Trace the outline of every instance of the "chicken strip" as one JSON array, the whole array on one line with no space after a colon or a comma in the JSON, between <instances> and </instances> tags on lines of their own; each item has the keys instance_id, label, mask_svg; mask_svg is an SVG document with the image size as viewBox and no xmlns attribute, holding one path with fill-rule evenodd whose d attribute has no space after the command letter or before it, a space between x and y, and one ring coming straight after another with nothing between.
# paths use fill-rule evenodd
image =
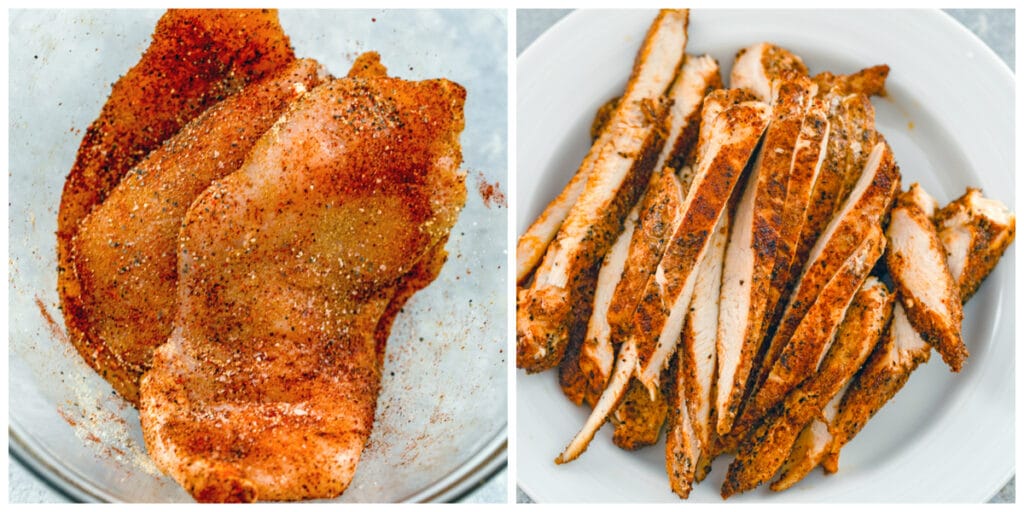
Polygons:
<instances>
[{"instance_id":1,"label":"chicken strip","mask_svg":"<svg viewBox=\"0 0 1024 512\"><path fill-rule=\"evenodd\" d=\"M86 362L121 393L135 387L137 378L122 371L121 361L103 342L86 335L92 320L82 310L81 287L74 269L72 242L82 220L103 201L131 168L206 109L241 89L247 83L281 71L294 60L294 54L273 10L172 10L161 16L154 31L151 43L137 63L113 84L111 92L98 117L88 128L64 185L58 216L57 238L58 290L69 339Z\"/></svg>"},{"instance_id":2,"label":"chicken strip","mask_svg":"<svg viewBox=\"0 0 1024 512\"><path fill-rule=\"evenodd\" d=\"M762 101L769 102L772 97L772 81L779 78L787 71L804 76L808 75L808 69L799 56L792 53L787 50L767 42L762 42L740 50L736 55L730 77L730 88L737 89L745 89Z\"/></svg>"},{"instance_id":3,"label":"chicken strip","mask_svg":"<svg viewBox=\"0 0 1024 512\"><path fill-rule=\"evenodd\" d=\"M761 344L762 323L765 317L782 218L787 183L794 158L794 151L805 113L814 95L811 84L795 80L773 80L772 120L765 133L764 141L737 207L725 256L721 287L717 345L718 374L716 407L718 411L717 432L722 435L729 431L745 392L748 377Z\"/></svg>"},{"instance_id":4,"label":"chicken strip","mask_svg":"<svg viewBox=\"0 0 1024 512\"><path fill-rule=\"evenodd\" d=\"M631 321L641 295L661 258L668 238L675 229L681 213L680 206L692 179L692 172L687 168L693 164L704 99L713 87L721 85L717 62L709 57L688 57L668 96L674 102L669 117L669 138L659 157L657 169L662 176L652 178L652 187L648 193L640 216L641 230L634 234L623 275L617 285L608 312L609 322L613 327L627 324ZM614 329L621 334L623 329Z\"/></svg>"},{"instance_id":5,"label":"chicken strip","mask_svg":"<svg viewBox=\"0 0 1024 512\"><path fill-rule=\"evenodd\" d=\"M765 391L764 386L771 378L771 372L783 372L783 366L777 364L784 350L788 346L810 310L818 301L822 290L871 232L880 226L891 205L895 191L899 189L900 174L889 146L883 141L875 146L857 185L839 213L830 223L813 248L796 287L789 299L776 331L769 344L761 366L766 368L764 381L751 392L753 398L742 413L741 433L755 420L778 402L786 392L798 383L783 379L781 373L777 373L770 390ZM801 340L801 345L808 342L820 349L828 339L816 336L811 340ZM811 354L802 354L801 360L817 361L823 352L815 351ZM848 303L856 287L844 298L837 296L839 303ZM804 327L822 334L811 322Z\"/></svg>"},{"instance_id":6,"label":"chicken strip","mask_svg":"<svg viewBox=\"0 0 1024 512\"><path fill-rule=\"evenodd\" d=\"M798 252L802 241L800 237L803 232L813 201L813 186L819 177L826 152L830 124L824 103L819 100L813 100L804 119L794 152L782 213L781 229L778 237L775 263L772 272L772 281L767 301L766 316L762 322L761 337L767 336L773 326L780 320L783 309L780 305L787 301L793 286L792 276L801 270L804 262L799 259ZM759 374L762 368L759 364L768 345L761 341L762 353L758 354L758 373L754 382L761 383L765 375Z\"/></svg>"},{"instance_id":7,"label":"chicken strip","mask_svg":"<svg viewBox=\"0 0 1024 512\"><path fill-rule=\"evenodd\" d=\"M632 376L636 375L653 397L658 389L658 378L676 347L695 284L695 268L707 250L714 227L726 209L729 199L765 129L769 115L767 106L758 102L751 102L745 93L721 90L713 92L705 101L702 113L702 122L711 124L706 142L711 147L698 150L698 169L683 207L683 217L655 274L653 293L665 304L675 304L669 312L650 309L658 299L643 299L637 314L658 315L657 319L648 323L638 322L636 328L645 332L642 336L632 334L622 343L609 384L580 431L555 461L560 464L572 461L584 451L596 432L622 400ZM663 338L665 342L656 344L640 336ZM713 118L709 113L718 113ZM644 358L640 357L642 347Z\"/></svg>"},{"instance_id":8,"label":"chicken strip","mask_svg":"<svg viewBox=\"0 0 1024 512\"><path fill-rule=\"evenodd\" d=\"M590 380L581 366L582 362L582 352L585 340L588 318L592 317L594 303L593 298L600 266L598 262L590 270L586 271L579 287L581 299L573 305L569 337L564 354L558 366L558 380L563 393L573 404L580 405L585 402L590 405L596 402L604 387L592 389L590 385Z\"/></svg>"},{"instance_id":9,"label":"chicken strip","mask_svg":"<svg viewBox=\"0 0 1024 512\"><path fill-rule=\"evenodd\" d=\"M840 404L855 376L851 375L836 394L822 407L819 415L804 427L780 471L780 477L770 485L773 491L781 491L787 489L799 481L821 462L830 448L833 438L829 427L837 416ZM892 320L895 295L889 293L884 285L871 276L865 284L855 301L837 336L837 344L840 336L848 335L865 336L874 336L874 346L880 346L886 342L880 340L887 331ZM857 309L864 291L873 288L884 294L885 306L880 310L876 310L860 320L859 326L851 323L858 317L853 315L864 312Z\"/></svg>"},{"instance_id":10,"label":"chicken strip","mask_svg":"<svg viewBox=\"0 0 1024 512\"><path fill-rule=\"evenodd\" d=\"M605 362L603 353L613 353L613 334L619 331L614 313L617 307L623 308L622 289L635 281L646 282L647 276L656 265L661 256L665 238L670 234L680 217L679 207L682 201L682 186L672 169L665 168L660 172L651 176L651 182L639 204L633 208L637 211L637 223L629 228L628 243L617 280L607 274L605 281L596 285L608 288L615 282L611 295L599 310L595 301L583 300L576 302L590 305L587 312L590 319L585 325L594 324L596 329L608 325L607 335L586 332L582 348L574 351L572 337L560 364L560 373L573 366L579 369L579 378L569 382L562 377L563 392L575 403L579 404L585 398L589 404L595 403L603 390L611 371L610 358ZM622 246L617 239L605 259L614 254L617 246ZM624 232L618 236L621 240L627 231L624 224ZM618 267L617 262L611 261L612 266ZM581 296L588 296L585 289Z\"/></svg>"},{"instance_id":11,"label":"chicken strip","mask_svg":"<svg viewBox=\"0 0 1024 512\"><path fill-rule=\"evenodd\" d=\"M968 351L960 335L963 313L957 285L948 268L944 249L931 219L936 209L935 201L916 183L911 185L908 191L900 194L892 211L887 233L891 247L886 259L889 270L899 294L901 303L911 323L924 339L934 346L948 366L954 371L960 371L968 356Z\"/></svg>"},{"instance_id":12,"label":"chicken strip","mask_svg":"<svg viewBox=\"0 0 1024 512\"><path fill-rule=\"evenodd\" d=\"M138 402L138 379L150 365L153 349L168 338L176 310L177 252L178 232L187 210L195 198L215 180L237 170L258 138L279 118L289 104L307 90L315 87L326 73L314 60L303 59L211 107L136 166L111 192L108 198L85 218L73 241L75 270L81 286L81 324L91 344L103 346L105 351L115 356L105 369L116 392L132 403Z\"/></svg>"},{"instance_id":13,"label":"chicken strip","mask_svg":"<svg viewBox=\"0 0 1024 512\"><path fill-rule=\"evenodd\" d=\"M692 178L692 173L687 174L682 172L685 167L694 165L704 98L713 91L723 87L718 61L710 56L685 55L683 65L667 95L674 102L669 112L667 141L660 154L656 169L669 167L678 173L685 193L688 189Z\"/></svg>"},{"instance_id":14,"label":"chicken strip","mask_svg":"<svg viewBox=\"0 0 1024 512\"><path fill-rule=\"evenodd\" d=\"M628 162L612 162L616 151L629 154L638 152L636 145L644 141L650 128L650 111L653 105L667 90L684 58L689 14L688 9L674 10L665 9L661 11L652 24L636 57L631 75L623 95L614 111L604 125L603 131L594 143L576 173L559 195L551 202L520 238L516 248L517 268L517 283L522 285L545 256L549 245L561 230L561 226L577 209L576 204L585 193L593 173L607 174L607 165L628 166ZM558 358L546 366L557 363Z\"/></svg>"},{"instance_id":15,"label":"chicken strip","mask_svg":"<svg viewBox=\"0 0 1024 512\"><path fill-rule=\"evenodd\" d=\"M466 194L458 137L463 127L464 88L443 79L417 82L380 78L371 80L343 79L325 83L304 96L259 140L240 170L210 186L190 208L181 231L179 257L179 308L171 338L155 351L153 367L142 379L140 416L147 447L154 461L200 501L284 500L335 497L347 488L371 429L382 370L374 341L379 322L410 272L437 254L464 203Z\"/></svg>"},{"instance_id":16,"label":"chicken strip","mask_svg":"<svg viewBox=\"0 0 1024 512\"><path fill-rule=\"evenodd\" d=\"M1006 206L996 200L983 197L979 189L970 188L962 196L936 212L934 220L938 227L940 239L946 252L946 259L951 275L955 279L961 300L966 303L993 269L1006 249L1015 238L1015 217Z\"/></svg>"},{"instance_id":17,"label":"chicken strip","mask_svg":"<svg viewBox=\"0 0 1024 512\"><path fill-rule=\"evenodd\" d=\"M860 288L839 329L835 335L835 341L823 360L819 371L786 396L782 406L774 409L740 446L737 456L730 466L722 488L723 498L755 488L772 477L783 463L802 429L850 380L871 352L891 318L893 299L884 284L872 277ZM880 235L876 240L885 240Z\"/></svg>"},{"instance_id":18,"label":"chicken strip","mask_svg":"<svg viewBox=\"0 0 1024 512\"><path fill-rule=\"evenodd\" d=\"M641 296L662 257L669 238L682 220L682 206L685 196L684 185L672 169L666 167L652 177L651 184L642 200L637 225L632 235L625 264L607 310L607 318L614 337L620 340L628 331Z\"/></svg>"},{"instance_id":19,"label":"chicken strip","mask_svg":"<svg viewBox=\"0 0 1024 512\"><path fill-rule=\"evenodd\" d=\"M842 184L837 197L836 207L837 211L849 195L859 179L870 151L878 141L878 135L875 130L874 115L874 110L867 96L860 94L854 94L842 98L841 111L845 114L839 117L840 122L845 123L846 148L845 163L845 171Z\"/></svg>"}]
</instances>

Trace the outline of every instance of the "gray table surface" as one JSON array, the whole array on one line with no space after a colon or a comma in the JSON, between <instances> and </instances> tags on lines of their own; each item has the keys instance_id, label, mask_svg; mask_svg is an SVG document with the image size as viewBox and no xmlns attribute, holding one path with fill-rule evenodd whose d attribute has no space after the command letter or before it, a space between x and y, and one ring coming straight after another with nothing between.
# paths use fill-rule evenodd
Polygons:
<instances>
[{"instance_id":1,"label":"gray table surface","mask_svg":"<svg viewBox=\"0 0 1024 512\"><path fill-rule=\"evenodd\" d=\"M1013 10L955 9L947 9L946 12L963 24L991 48L1011 69L1015 71L1015 20ZM572 10L558 9L519 9L517 13L517 55L522 53L533 41L560 19L569 14ZM995 503L1015 503L1015 477L1008 482L990 502ZM533 501L521 490L517 489L516 501L520 503L530 503Z\"/></svg>"}]
</instances>

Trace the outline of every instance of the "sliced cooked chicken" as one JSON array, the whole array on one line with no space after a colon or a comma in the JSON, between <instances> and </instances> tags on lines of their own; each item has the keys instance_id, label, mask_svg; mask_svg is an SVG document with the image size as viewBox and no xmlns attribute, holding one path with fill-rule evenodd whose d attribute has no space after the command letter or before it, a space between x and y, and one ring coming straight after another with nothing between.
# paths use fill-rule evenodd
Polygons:
<instances>
[{"instance_id":1,"label":"sliced cooked chicken","mask_svg":"<svg viewBox=\"0 0 1024 512\"><path fill-rule=\"evenodd\" d=\"M840 412L830 424L830 430L837 433L826 458L822 463L828 472L838 471L838 456L842 447L854 437L866 423L903 385L917 366L930 359L930 347L912 327L903 307L897 302L887 340L879 346L842 400ZM978 286L991 271L1014 236L1015 218L999 201L983 198L977 189L969 189L964 195L936 212L935 217L944 246L951 275L958 284L962 300L966 303ZM931 209L927 200L921 197L918 201L926 212Z\"/></svg>"},{"instance_id":2,"label":"sliced cooked chicken","mask_svg":"<svg viewBox=\"0 0 1024 512\"><path fill-rule=\"evenodd\" d=\"M713 120L707 148L697 164L696 174L683 206L683 217L671 238L664 255L645 291L634 316L634 326L629 338L636 343L638 356L637 377L653 395L658 386L658 377L676 347L685 317L690 305L696 281L696 269L710 245L710 236L727 206L730 198L766 128L770 111L766 104L758 102L742 102L726 108ZM734 93L716 91L706 98L705 103L731 103L738 96Z\"/></svg>"},{"instance_id":3,"label":"sliced cooked chicken","mask_svg":"<svg viewBox=\"0 0 1024 512\"><path fill-rule=\"evenodd\" d=\"M623 325L622 316L631 319L631 315L621 315L622 310L635 311L636 305L627 306L629 296L642 291L642 285L648 281L660 260L668 238L675 229L682 216L683 186L671 167L664 167L654 179L645 196L637 227L630 242L629 253L624 269L608 310L608 319L617 342L621 333L628 332L628 326ZM665 414L665 401L658 393L640 398L634 388L644 388L634 381L625 403L616 408L616 444L631 450L656 442ZM624 406L628 410L620 411ZM654 426L655 418L659 421ZM601 390L595 396L600 396Z\"/></svg>"},{"instance_id":4,"label":"sliced cooked chicken","mask_svg":"<svg viewBox=\"0 0 1024 512\"><path fill-rule=\"evenodd\" d=\"M636 315L651 318L649 322L635 322L635 331L622 343L609 384L583 427L555 462L564 463L575 459L584 451L596 432L621 400L629 384L629 378L635 375L654 397L658 389L658 378L676 347L696 281L695 269L709 246L710 235L726 207L736 183L740 178L767 124L768 108L762 103L746 101L744 93L716 90L705 99L701 120L711 124L706 142L710 147L702 150L698 147L698 166L691 188L683 205L683 219L673 236L652 281ZM658 311L658 300L667 307ZM718 112L717 116L709 118L709 112Z\"/></svg>"},{"instance_id":5,"label":"sliced cooked chicken","mask_svg":"<svg viewBox=\"0 0 1024 512\"><path fill-rule=\"evenodd\" d=\"M924 339L933 345L953 371L959 371L968 357L968 351L960 335L963 313L957 285L946 263L946 254L931 218L935 209L935 201L916 183L906 192L898 196L887 231L890 247L886 260L902 304L911 323Z\"/></svg>"},{"instance_id":6,"label":"sliced cooked chicken","mask_svg":"<svg viewBox=\"0 0 1024 512\"><path fill-rule=\"evenodd\" d=\"M674 365L675 378L671 384L668 421L666 429L666 469L672 489L683 498L687 498L695 480L699 481L706 473L707 461L701 462L710 447L714 432L712 404L716 373L716 344L719 307L718 303L723 263L729 230L729 215L727 211L719 220L712 237L711 244L699 266L692 305L687 314Z\"/></svg>"},{"instance_id":7,"label":"sliced cooked chicken","mask_svg":"<svg viewBox=\"0 0 1024 512\"><path fill-rule=\"evenodd\" d=\"M858 183L838 214L832 220L812 248L796 286L790 297L777 329L768 346L762 365L765 381L797 328L803 321L808 311L815 303L822 289L833 277L855 249L860 246L870 231L879 227L890 207L895 193L899 186L900 176L890 148L885 142L879 142L874 148ZM756 418L744 412L745 424ZM761 404L765 407L774 406L774 399ZM755 412L763 413L766 409L759 409Z\"/></svg>"},{"instance_id":8,"label":"sliced cooked chicken","mask_svg":"<svg viewBox=\"0 0 1024 512\"><path fill-rule=\"evenodd\" d=\"M809 80L796 78L773 81L772 119L765 133L764 140L736 210L726 251L722 276L717 343L718 376L716 406L718 412L716 429L719 434L728 433L745 393L747 380L761 345L764 320L768 303L787 186L794 157L794 151L805 113L815 94Z\"/></svg>"},{"instance_id":9,"label":"sliced cooked chicken","mask_svg":"<svg viewBox=\"0 0 1024 512\"><path fill-rule=\"evenodd\" d=\"M294 54L273 10L172 10L161 16L154 31L150 45L137 63L113 84L110 94L98 117L88 128L64 185L57 223L58 290L69 339L86 362L123 394L131 395L137 384L137 375L125 371L121 362L103 341L87 336L92 319L82 311L81 290L72 255L73 239L83 218L102 202L131 168L209 107L238 91L249 82L280 71L294 61Z\"/></svg>"},{"instance_id":10,"label":"sliced cooked chicken","mask_svg":"<svg viewBox=\"0 0 1024 512\"><path fill-rule=\"evenodd\" d=\"M781 407L775 408L741 445L736 458L730 466L722 488L723 498L752 489L769 480L784 462L800 432L849 381L865 361L891 319L893 299L884 284L871 277L859 290L838 331L834 334L835 340L816 373L787 395ZM877 240L885 240L880 235Z\"/></svg>"},{"instance_id":11,"label":"sliced cooked chicken","mask_svg":"<svg viewBox=\"0 0 1024 512\"><path fill-rule=\"evenodd\" d=\"M667 142L658 158L656 170L661 176L652 179L652 185L643 202L644 206L641 211L639 228L630 244L629 256L608 311L609 322L617 333L623 331L614 327L631 322L638 301L662 256L668 238L674 230L680 214L680 205L689 188L692 174L686 167L693 162L704 98L711 88L721 84L717 63L712 58L687 56L683 66L669 93L673 105L669 113L668 123L669 129Z\"/></svg>"},{"instance_id":12,"label":"sliced cooked chicken","mask_svg":"<svg viewBox=\"0 0 1024 512\"><path fill-rule=\"evenodd\" d=\"M882 64L863 69L850 75L836 75L826 71L814 76L813 79L818 85L822 95L832 92L842 96L859 93L868 96L884 95L884 85L889 72L889 66Z\"/></svg>"},{"instance_id":13,"label":"sliced cooked chicken","mask_svg":"<svg viewBox=\"0 0 1024 512\"><path fill-rule=\"evenodd\" d=\"M517 266L517 283L522 284L544 257L549 245L559 232L564 221L571 217L578 201L584 195L595 169L602 175L608 172L602 169L613 162L615 150L632 155L640 150L636 146L644 141L653 124L649 118L653 103L666 92L683 59L687 40L688 10L665 10L661 11L652 24L634 62L633 70L623 96L574 176L558 196L553 200L520 238L516 248ZM615 162L616 166L629 166L627 162ZM556 358L548 367L558 362ZM521 363L521 367L533 366Z\"/></svg>"},{"instance_id":14,"label":"sliced cooked chicken","mask_svg":"<svg viewBox=\"0 0 1024 512\"><path fill-rule=\"evenodd\" d=\"M635 344L627 341L623 343L616 355L616 360L611 377L606 388L593 408L584 425L563 452L556 457L555 464L561 464L571 462L577 458L584 452L596 433L623 400L631 383L637 362L637 357Z\"/></svg>"},{"instance_id":15,"label":"sliced cooked chicken","mask_svg":"<svg viewBox=\"0 0 1024 512\"><path fill-rule=\"evenodd\" d=\"M830 448L833 437L828 427L836 417L841 400L849 388L849 382L822 408L820 417L813 419L801 431L793 445L792 450L780 469L780 477L770 485L771 490L778 492L788 489L801 480L820 464Z\"/></svg>"},{"instance_id":16,"label":"sliced cooked chicken","mask_svg":"<svg viewBox=\"0 0 1024 512\"><path fill-rule=\"evenodd\" d=\"M901 304L897 301L893 311L893 316L885 338L874 350L861 371L853 381L841 401L839 411L829 428L834 438L826 458L821 462L828 472L836 472L838 465L838 455L841 448L859 432L870 418L890 399L900 390L916 367L929 359L931 348L912 327Z\"/></svg>"},{"instance_id":17,"label":"sliced cooked chicken","mask_svg":"<svg viewBox=\"0 0 1024 512\"><path fill-rule=\"evenodd\" d=\"M938 227L940 239L946 251L948 267L957 284L961 299L965 303L976 291L983 280L993 269L1006 249L1015 238L1015 217L1006 206L996 200L983 197L979 189L969 188L964 195L937 211L934 219Z\"/></svg>"},{"instance_id":18,"label":"sliced cooked chicken","mask_svg":"<svg viewBox=\"0 0 1024 512\"><path fill-rule=\"evenodd\" d=\"M870 123L873 127L874 119L851 119L851 113L847 108L850 102L844 102L845 96L831 92L822 98L828 108L829 126L825 156L812 189L811 200L799 237L797 252L792 264L791 275L797 273L803 268L814 245L844 202L845 196L841 197L845 181L847 176L859 173L863 170L863 166L853 166L851 171L850 157L853 153L851 149L850 127Z\"/></svg>"},{"instance_id":19,"label":"sliced cooked chicken","mask_svg":"<svg viewBox=\"0 0 1024 512\"><path fill-rule=\"evenodd\" d=\"M208 188L192 205L182 227L179 263L179 307L170 339L155 351L153 367L142 379L140 416L147 447L154 461L200 501L284 500L335 497L347 488L371 429L383 362L375 340L382 319L408 273L434 257L444 258L443 244L466 199L458 137L463 127L464 88L442 79L416 82L379 78L371 80L341 79L323 84L302 97L257 143L241 169Z\"/></svg>"},{"instance_id":20,"label":"sliced cooked chicken","mask_svg":"<svg viewBox=\"0 0 1024 512\"><path fill-rule=\"evenodd\" d=\"M799 57L785 49L766 42L762 42L740 50L736 55L730 77L730 88L737 89L745 89L761 100L767 102L771 100L772 92L772 81L782 76L784 72L789 71L806 76L808 72L807 67Z\"/></svg>"},{"instance_id":21,"label":"sliced cooked chicken","mask_svg":"<svg viewBox=\"0 0 1024 512\"><path fill-rule=\"evenodd\" d=\"M257 140L280 116L291 102L320 82L325 72L314 60L305 59L294 62L283 70L249 86L203 113L141 162L111 191L109 197L84 219L73 241L75 269L81 286L79 321L91 343L101 345L115 357L116 362L105 367L119 394L134 404L138 402L138 379L150 365L153 349L168 339L177 307L176 294L178 233L182 220L193 200L215 180L237 170Z\"/></svg>"},{"instance_id":22,"label":"sliced cooked chicken","mask_svg":"<svg viewBox=\"0 0 1024 512\"><path fill-rule=\"evenodd\" d=\"M623 219L642 193L664 142L663 124L670 102L659 97L635 102L623 100L608 127L612 134L610 141L600 150L583 191L572 206L555 239L548 247L528 289L519 295L517 310L517 365L529 372L538 372L557 364L563 353L568 333L567 319L571 305L576 299L575 284L581 271L599 261L621 231ZM663 11L665 18L677 17L681 37L685 39L685 13L676 12L674 16ZM682 62L682 46L673 50L678 52L677 64ZM655 22L651 34L656 34L662 22ZM521 240L536 238L529 231ZM542 215L538 222L543 224L547 215Z\"/></svg>"},{"instance_id":23,"label":"sliced cooked chicken","mask_svg":"<svg viewBox=\"0 0 1024 512\"><path fill-rule=\"evenodd\" d=\"M693 159L703 98L709 90L721 85L717 62L707 56L700 57L688 56L669 92L673 105L669 112L667 141L655 167L662 171L652 176L652 183L641 202L643 206L640 230L634 240L634 221L627 220L623 231L605 258L607 270L603 267L598 279L598 290L579 364L593 396L598 396L609 379L614 352L612 341L612 323L631 321L637 297L660 259L667 236L662 228L675 229L671 219L678 216L678 208L693 176L688 163ZM639 204L629 216L635 219L640 217ZM666 175L677 171L676 176Z\"/></svg>"},{"instance_id":24,"label":"sliced cooked chicken","mask_svg":"<svg viewBox=\"0 0 1024 512\"><path fill-rule=\"evenodd\" d=\"M807 312L774 363L766 379L747 404L743 415L749 419L740 425L745 428L768 412L790 392L817 371L834 338L842 320L856 293L877 261L883 254L887 242L879 226L872 225L860 245L823 288Z\"/></svg>"},{"instance_id":25,"label":"sliced cooked chicken","mask_svg":"<svg viewBox=\"0 0 1024 512\"><path fill-rule=\"evenodd\" d=\"M517 308L517 365L531 373L545 370L557 365L563 355L571 326L572 306L577 300L589 300L579 294L579 283L585 271L601 260L621 231L624 218L640 196L649 179L654 160L663 140L658 126L662 121L667 104L662 103L650 118L633 119L629 124L635 136L624 146L607 145L602 152L585 190L562 225L557 238L551 244L529 287L519 293Z\"/></svg>"}]
</instances>

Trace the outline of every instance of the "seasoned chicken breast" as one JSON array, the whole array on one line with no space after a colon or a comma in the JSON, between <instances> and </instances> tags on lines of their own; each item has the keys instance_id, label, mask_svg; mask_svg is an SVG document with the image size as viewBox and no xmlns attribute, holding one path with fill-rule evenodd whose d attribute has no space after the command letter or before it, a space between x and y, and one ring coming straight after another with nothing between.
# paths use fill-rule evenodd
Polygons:
<instances>
[{"instance_id":1,"label":"seasoned chicken breast","mask_svg":"<svg viewBox=\"0 0 1024 512\"><path fill-rule=\"evenodd\" d=\"M580 354L579 366L586 379L589 396L599 396L610 376L614 352L612 330L623 333L622 323L631 321L638 297L661 257L666 241L665 229L674 230L674 223L665 219L675 219L693 174L690 166L695 156L701 110L705 94L721 84L717 61L707 56L697 57L688 55L668 94L673 103L667 118L668 131L667 141L659 156L651 182L644 196L625 221L623 231L605 257L598 280L592 316L589 321L585 341ZM640 230L634 239L634 225L640 220Z\"/></svg>"},{"instance_id":2,"label":"seasoned chicken breast","mask_svg":"<svg viewBox=\"0 0 1024 512\"><path fill-rule=\"evenodd\" d=\"M692 305L687 314L674 365L670 364L675 377L670 384L668 421L666 428L666 470L673 492L684 498L688 497L694 481L700 481L707 472L709 452L715 435L713 398L717 366L716 342L719 307L718 302L725 249L728 239L730 214L727 210L722 216L712 235L711 243L699 267Z\"/></svg>"},{"instance_id":3,"label":"seasoned chicken breast","mask_svg":"<svg viewBox=\"0 0 1024 512\"><path fill-rule=\"evenodd\" d=\"M210 108L137 165L111 192L108 198L83 220L73 242L75 270L81 285L81 325L91 344L100 345L115 358L105 367L119 394L135 404L138 400L138 379L150 365L153 349L167 339L177 307L176 297L178 232L186 212L195 198L215 180L237 170L257 140L280 116L291 102L319 83L326 72L312 59L299 60Z\"/></svg>"},{"instance_id":4,"label":"seasoned chicken breast","mask_svg":"<svg viewBox=\"0 0 1024 512\"><path fill-rule=\"evenodd\" d=\"M282 70L294 61L294 54L273 10L172 10L166 12L157 23L150 45L137 63L113 84L110 94L98 117L88 128L64 185L57 223L58 290L64 319L70 340L84 360L129 400L135 401L138 374L129 370L104 339L94 337L96 318L83 311L82 292L73 257L73 240L83 219L106 199L125 174L145 157L209 107L242 89L246 84Z\"/></svg>"},{"instance_id":5,"label":"seasoned chicken breast","mask_svg":"<svg viewBox=\"0 0 1024 512\"><path fill-rule=\"evenodd\" d=\"M178 311L169 340L155 351L152 369L142 378L140 414L147 447L156 464L179 482L199 501L285 500L336 497L348 487L372 426L382 361L376 339L390 304L408 286L402 282L413 272L419 286L425 283L420 268L435 269L443 244L464 203L466 194L458 137L463 127L464 89L446 79L414 82L379 77L371 80L344 79L328 82L307 93L259 140L240 170L211 185L188 210L180 237L178 265Z\"/></svg>"},{"instance_id":6,"label":"seasoned chicken breast","mask_svg":"<svg viewBox=\"0 0 1024 512\"><path fill-rule=\"evenodd\" d=\"M728 205L730 198L768 124L769 108L764 103L747 101L733 103L743 95L717 91L705 98L705 105L717 103L730 105L712 120L706 150L698 150L697 170L690 190L682 207L683 215L653 276L644 292L636 312L630 337L636 343L638 356L637 377L653 393L658 383L658 377L675 350L696 282L696 269L709 246L711 233Z\"/></svg>"}]
</instances>

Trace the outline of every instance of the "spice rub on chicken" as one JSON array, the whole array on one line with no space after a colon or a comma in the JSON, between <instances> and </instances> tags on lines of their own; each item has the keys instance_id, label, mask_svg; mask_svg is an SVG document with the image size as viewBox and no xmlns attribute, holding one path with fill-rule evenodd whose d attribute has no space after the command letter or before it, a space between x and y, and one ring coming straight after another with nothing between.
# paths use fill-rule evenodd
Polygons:
<instances>
[{"instance_id":1,"label":"spice rub on chicken","mask_svg":"<svg viewBox=\"0 0 1024 512\"><path fill-rule=\"evenodd\" d=\"M153 349L168 338L176 309L177 255L178 235L181 222L193 200L215 180L237 170L259 137L275 122L291 101L318 84L325 73L315 61L302 59L261 81L254 83L203 113L132 169L111 192L108 198L85 218L73 240L74 269L81 286L81 317L84 335L114 356L105 368L118 393L135 404L138 400L138 379L149 366Z\"/></svg>"},{"instance_id":2,"label":"spice rub on chicken","mask_svg":"<svg viewBox=\"0 0 1024 512\"><path fill-rule=\"evenodd\" d=\"M57 239L58 285L62 312L71 342L86 362L128 399L134 401L138 373L127 369L119 351L110 348L104 339L95 337L97 319L84 310L82 292L73 257L73 240L84 218L104 201L127 172L208 108L242 89L247 84L282 71L296 59L274 10L172 10L160 17L150 44L138 63L113 84L111 92L98 117L88 128L64 185L58 216Z\"/></svg>"},{"instance_id":3,"label":"spice rub on chicken","mask_svg":"<svg viewBox=\"0 0 1024 512\"><path fill-rule=\"evenodd\" d=\"M282 500L337 497L351 480L372 425L382 366L375 334L409 272L433 268L466 197L458 137L463 127L464 89L444 79L413 82L390 78L333 80L314 89L297 101L260 140L239 170L214 183L195 202L184 219L178 255L178 309L169 341L155 351L152 369L142 378L140 413L148 449L159 467L174 477L200 501Z\"/></svg>"}]
</instances>

